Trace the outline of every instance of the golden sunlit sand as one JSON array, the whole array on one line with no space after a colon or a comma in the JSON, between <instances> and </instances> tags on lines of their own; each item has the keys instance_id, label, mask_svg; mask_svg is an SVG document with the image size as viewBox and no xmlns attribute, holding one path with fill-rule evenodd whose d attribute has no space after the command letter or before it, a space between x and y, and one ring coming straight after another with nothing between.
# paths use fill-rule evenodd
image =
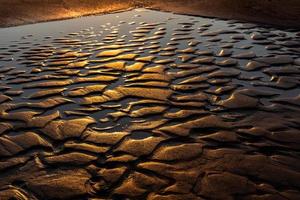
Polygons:
<instances>
[{"instance_id":1,"label":"golden sunlit sand","mask_svg":"<svg viewBox=\"0 0 300 200\"><path fill-rule=\"evenodd\" d=\"M0 0L0 26L5 27L38 22L43 21L56 20L94 14L101 14L140 7L144 7L166 11L169 11L184 14L203 16L218 17L230 19L236 19L271 24L279 26L294 27L300 27L300 2L297 0L288 0L284 2L281 0L167 0L163 1L159 0L76 0L51 0L47 1L41 0L27 0L23 1L19 0Z\"/></svg>"}]
</instances>

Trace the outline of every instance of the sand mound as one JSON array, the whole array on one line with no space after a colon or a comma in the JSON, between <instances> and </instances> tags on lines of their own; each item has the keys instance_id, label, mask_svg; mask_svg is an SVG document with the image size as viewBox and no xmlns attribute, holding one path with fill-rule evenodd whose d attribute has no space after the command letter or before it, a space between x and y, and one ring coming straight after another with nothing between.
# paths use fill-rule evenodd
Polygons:
<instances>
[{"instance_id":1,"label":"sand mound","mask_svg":"<svg viewBox=\"0 0 300 200\"><path fill-rule=\"evenodd\" d=\"M300 16L300 1L296 0L288 0L283 3L282 0L207 0L167 0L163 1L155 0L103 0L99 1L95 0L14 0L0 0L0 26L4 27L50 20L55 20L76 17L84 15L104 13L127 9L134 7L146 7L159 10L170 11L178 13L206 16L245 20L250 21L276 25L290 27L300 27L300 21L298 20Z\"/></svg>"}]
</instances>

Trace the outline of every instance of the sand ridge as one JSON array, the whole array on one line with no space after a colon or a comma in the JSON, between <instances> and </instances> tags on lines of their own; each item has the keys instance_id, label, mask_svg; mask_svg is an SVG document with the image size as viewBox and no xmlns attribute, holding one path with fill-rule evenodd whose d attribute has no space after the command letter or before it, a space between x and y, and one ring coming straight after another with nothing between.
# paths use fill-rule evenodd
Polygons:
<instances>
[{"instance_id":1,"label":"sand ridge","mask_svg":"<svg viewBox=\"0 0 300 200\"><path fill-rule=\"evenodd\" d=\"M130 8L145 7L160 10L193 15L225 18L230 19L236 19L263 23L287 27L300 27L300 23L298 19L300 18L300 2L297 0L288 0L283 3L281 0L212 0L167 0L163 1L155 0L113 0L115 1L103 0L99 1L93 0L87 0L83 1L79 0L50 0L46 1L36 0L12 0L8 1L4 0L0 0L0 26L4 27L52 20L56 20L76 17L93 14L102 14L120 10L125 10Z\"/></svg>"}]
</instances>

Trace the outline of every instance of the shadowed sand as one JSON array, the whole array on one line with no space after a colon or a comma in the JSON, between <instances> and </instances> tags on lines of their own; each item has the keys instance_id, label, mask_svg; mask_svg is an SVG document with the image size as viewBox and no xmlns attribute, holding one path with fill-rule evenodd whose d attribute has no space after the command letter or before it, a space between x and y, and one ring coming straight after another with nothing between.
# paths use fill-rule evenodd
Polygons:
<instances>
[{"instance_id":1,"label":"shadowed sand","mask_svg":"<svg viewBox=\"0 0 300 200\"><path fill-rule=\"evenodd\" d=\"M50 0L46 1L36 0L0 0L0 27L4 27L53 20L63 19L77 17L85 15L106 13L116 11L129 9L135 7L146 7L159 10L168 11L184 14L198 15L203 16L227 18L228 19L236 19L257 22L288 27L300 27L300 1L296 0L288 0L284 2L281 0L210 0L167 0L163 1L155 0L113 0L115 1L103 0L99 1L95 0Z\"/></svg>"}]
</instances>

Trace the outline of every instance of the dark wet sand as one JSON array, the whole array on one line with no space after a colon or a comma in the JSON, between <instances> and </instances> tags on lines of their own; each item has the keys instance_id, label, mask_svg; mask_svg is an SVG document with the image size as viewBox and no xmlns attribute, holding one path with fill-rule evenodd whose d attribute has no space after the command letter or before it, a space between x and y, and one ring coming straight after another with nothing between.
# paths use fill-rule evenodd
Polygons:
<instances>
[{"instance_id":1,"label":"dark wet sand","mask_svg":"<svg viewBox=\"0 0 300 200\"><path fill-rule=\"evenodd\" d=\"M294 29L284 30L247 23L175 14L142 9L136 9L125 12L0 29L0 200L7 200L210 200L300 200L300 191L300 32Z\"/></svg>"},{"instance_id":2,"label":"dark wet sand","mask_svg":"<svg viewBox=\"0 0 300 200\"><path fill-rule=\"evenodd\" d=\"M156 0L116 0L112 1L106 0L99 1L91 0L79 1L81 0L51 0L46 2L38 0L28 0L24 1L18 0L0 0L0 27L14 26L23 24L34 23L43 21L56 20L76 17L93 14L100 14L138 7L145 7L165 11L169 11L183 14L187 14L203 16L227 18L228 19L236 19L269 24L287 27L300 27L300 1L296 0L288 0L284 2L280 0L253 0L249 1L245 0L169 0L162 1Z\"/></svg>"}]
</instances>

